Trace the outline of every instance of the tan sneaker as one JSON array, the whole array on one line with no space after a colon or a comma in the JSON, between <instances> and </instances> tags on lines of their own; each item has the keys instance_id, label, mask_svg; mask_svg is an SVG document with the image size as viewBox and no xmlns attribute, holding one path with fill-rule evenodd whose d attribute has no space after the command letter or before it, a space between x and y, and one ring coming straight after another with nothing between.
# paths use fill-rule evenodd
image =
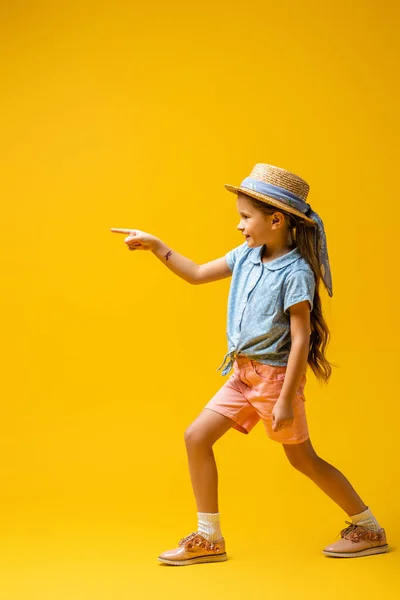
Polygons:
<instances>
[{"instance_id":1,"label":"tan sneaker","mask_svg":"<svg viewBox=\"0 0 400 600\"><path fill-rule=\"evenodd\" d=\"M385 530L382 528L376 532L363 526L357 525L348 521L344 521L350 525L340 532L341 539L326 547L323 552L326 556L335 557L342 557L346 558L359 557L387 552L389 549L386 539Z\"/></svg>"},{"instance_id":2,"label":"tan sneaker","mask_svg":"<svg viewBox=\"0 0 400 600\"><path fill-rule=\"evenodd\" d=\"M225 540L222 538L215 542L210 542L199 533L194 532L179 541L178 548L164 552L158 558L159 561L171 565L180 566L201 563L226 561L227 557L225 549Z\"/></svg>"}]
</instances>

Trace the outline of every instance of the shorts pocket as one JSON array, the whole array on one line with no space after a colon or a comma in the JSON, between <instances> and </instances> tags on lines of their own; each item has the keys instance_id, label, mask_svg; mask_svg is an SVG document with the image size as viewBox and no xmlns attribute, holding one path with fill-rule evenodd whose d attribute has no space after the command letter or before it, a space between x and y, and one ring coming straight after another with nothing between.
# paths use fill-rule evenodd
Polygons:
<instances>
[{"instance_id":1,"label":"shorts pocket","mask_svg":"<svg viewBox=\"0 0 400 600\"><path fill-rule=\"evenodd\" d=\"M259 378L265 381L276 382L278 381L283 383L286 375L286 367L284 372L280 366L277 371L272 365L267 365L257 364L253 366L255 372Z\"/></svg>"},{"instance_id":2,"label":"shorts pocket","mask_svg":"<svg viewBox=\"0 0 400 600\"><path fill-rule=\"evenodd\" d=\"M283 385L283 381L277 380L268 380L260 378L257 375L253 385L257 395L257 401L265 405L267 411L272 411L274 405L278 400L281 394L282 389Z\"/></svg>"}]
</instances>

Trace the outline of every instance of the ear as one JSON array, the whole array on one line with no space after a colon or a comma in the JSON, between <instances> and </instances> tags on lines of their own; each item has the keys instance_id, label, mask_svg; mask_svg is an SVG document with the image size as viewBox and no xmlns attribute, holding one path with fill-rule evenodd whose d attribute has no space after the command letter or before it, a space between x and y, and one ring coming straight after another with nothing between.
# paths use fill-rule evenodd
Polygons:
<instances>
[{"instance_id":1,"label":"ear","mask_svg":"<svg viewBox=\"0 0 400 600\"><path fill-rule=\"evenodd\" d=\"M274 213L273 213L271 222L272 224L277 223L280 221L280 218L277 216L280 215L282 221L286 220L285 219L285 216L280 212L276 212Z\"/></svg>"}]
</instances>

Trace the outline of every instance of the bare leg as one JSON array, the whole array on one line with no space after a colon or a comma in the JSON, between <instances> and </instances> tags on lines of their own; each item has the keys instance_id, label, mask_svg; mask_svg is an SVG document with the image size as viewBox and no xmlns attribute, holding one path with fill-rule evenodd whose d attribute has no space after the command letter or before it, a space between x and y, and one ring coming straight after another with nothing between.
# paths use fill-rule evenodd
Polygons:
<instances>
[{"instance_id":1,"label":"bare leg","mask_svg":"<svg viewBox=\"0 0 400 600\"><path fill-rule=\"evenodd\" d=\"M298 470L307 476L350 516L365 511L367 507L345 476L336 468L319 457L315 452L309 439L300 444L282 445L291 464Z\"/></svg>"},{"instance_id":2,"label":"bare leg","mask_svg":"<svg viewBox=\"0 0 400 600\"><path fill-rule=\"evenodd\" d=\"M231 428L233 424L232 420L209 409L204 409L201 413L185 431L185 440L188 457L190 475L198 512L214 513L218 513L218 477L217 468L212 447L215 442L225 433Z\"/></svg>"}]
</instances>

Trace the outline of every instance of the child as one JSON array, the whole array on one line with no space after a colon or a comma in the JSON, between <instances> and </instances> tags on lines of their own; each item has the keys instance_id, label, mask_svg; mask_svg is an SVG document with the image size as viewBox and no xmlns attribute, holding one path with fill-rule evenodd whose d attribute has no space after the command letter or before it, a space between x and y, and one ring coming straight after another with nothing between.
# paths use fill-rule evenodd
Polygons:
<instances>
[{"instance_id":1,"label":"child","mask_svg":"<svg viewBox=\"0 0 400 600\"><path fill-rule=\"evenodd\" d=\"M240 220L237 228L245 237L245 242L218 259L200 266L175 252L154 236L139 230L115 229L110 231L128 234L124 241L130 250L150 250L173 272L191 284L207 283L232 276L228 305L228 354L224 357L222 375L228 374L233 366L233 373L184 433L191 479L197 507L198 529L180 540L177 548L162 553L158 558L163 564L186 565L227 560L225 541L221 533L217 491L217 471L212 445L232 427L247 435L261 418L270 439L281 443L290 463L308 477L348 514L351 520L340 533L342 538L322 550L327 557L359 557L388 551L385 531L342 473L317 455L311 443L306 419L304 391L307 363L320 381L329 382L332 367L324 355L330 334L322 313L319 284L321 278L328 292L332 296L332 282L323 222L306 201L309 186L303 179L283 169L265 164L257 164L239 187L225 185L228 190L237 194L237 204Z\"/></svg>"}]
</instances>

